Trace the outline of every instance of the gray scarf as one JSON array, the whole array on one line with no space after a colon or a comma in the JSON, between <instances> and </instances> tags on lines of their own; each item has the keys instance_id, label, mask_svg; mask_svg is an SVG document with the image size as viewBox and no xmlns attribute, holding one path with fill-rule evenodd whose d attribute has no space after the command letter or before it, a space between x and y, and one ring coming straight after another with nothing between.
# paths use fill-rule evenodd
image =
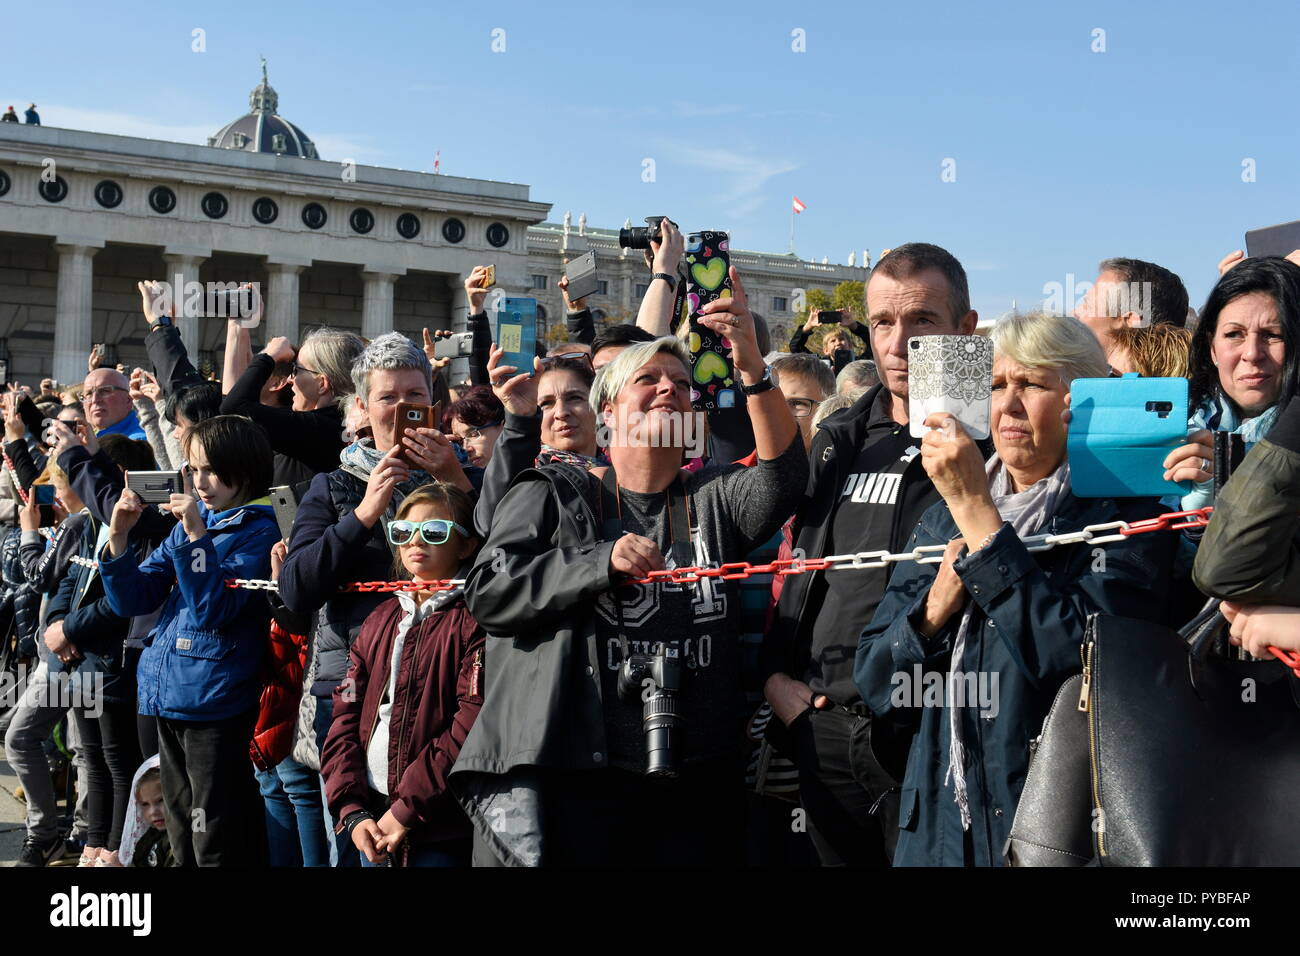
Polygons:
<instances>
[{"instance_id":1,"label":"gray scarf","mask_svg":"<svg viewBox=\"0 0 1300 956\"><path fill-rule=\"evenodd\" d=\"M995 453L987 463L986 472L993 501L1000 515L1020 538L1037 532L1048 523L1070 490L1070 474L1068 460L1052 474L1020 492L1011 492L1011 478ZM969 830L971 822L965 773L965 752L961 720L961 713L970 702L962 699L963 707L955 706L967 683L961 679L960 671L975 609L975 602L967 600L954 642L948 677L947 699L950 732L949 767L944 783L952 782L955 800L960 810L963 830Z\"/></svg>"}]
</instances>

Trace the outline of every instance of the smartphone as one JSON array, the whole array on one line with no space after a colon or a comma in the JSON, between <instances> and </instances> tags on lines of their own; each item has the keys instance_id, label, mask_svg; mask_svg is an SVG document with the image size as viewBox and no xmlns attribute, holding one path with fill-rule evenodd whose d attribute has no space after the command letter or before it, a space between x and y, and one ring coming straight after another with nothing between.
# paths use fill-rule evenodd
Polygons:
<instances>
[{"instance_id":1,"label":"smartphone","mask_svg":"<svg viewBox=\"0 0 1300 956\"><path fill-rule=\"evenodd\" d=\"M480 281L479 288L484 289L490 288L495 285L496 272L494 263L486 266L486 274Z\"/></svg>"},{"instance_id":2,"label":"smartphone","mask_svg":"<svg viewBox=\"0 0 1300 956\"><path fill-rule=\"evenodd\" d=\"M38 505L53 505L55 502L55 487L51 484L37 484L32 486L32 492Z\"/></svg>"},{"instance_id":3,"label":"smartphone","mask_svg":"<svg viewBox=\"0 0 1300 956\"><path fill-rule=\"evenodd\" d=\"M407 403L399 403L397 407L395 446L402 448L401 459L412 467L417 467L403 444L404 435L408 430L420 428L438 428L441 416L441 401L431 406Z\"/></svg>"},{"instance_id":4,"label":"smartphone","mask_svg":"<svg viewBox=\"0 0 1300 956\"><path fill-rule=\"evenodd\" d=\"M454 333L448 337L435 339L435 359L450 358L457 358L470 355L472 351L472 343L473 333L468 332Z\"/></svg>"},{"instance_id":5,"label":"smartphone","mask_svg":"<svg viewBox=\"0 0 1300 956\"><path fill-rule=\"evenodd\" d=\"M1246 255L1252 258L1270 256L1284 257L1293 251L1300 249L1300 220L1287 223L1251 230L1245 233Z\"/></svg>"},{"instance_id":6,"label":"smartphone","mask_svg":"<svg viewBox=\"0 0 1300 956\"><path fill-rule=\"evenodd\" d=\"M824 310L819 313L818 320L818 324L840 324L844 313L842 310Z\"/></svg>"},{"instance_id":7,"label":"smartphone","mask_svg":"<svg viewBox=\"0 0 1300 956\"><path fill-rule=\"evenodd\" d=\"M537 300L530 297L503 297L498 304L497 310L496 343L505 353L499 364L517 368L521 372L532 374L536 355Z\"/></svg>"},{"instance_id":8,"label":"smartphone","mask_svg":"<svg viewBox=\"0 0 1300 956\"><path fill-rule=\"evenodd\" d=\"M733 296L729 270L729 235L721 231L700 231L688 235L685 259L687 273L685 298L689 324L688 347L691 359L692 401L694 409L706 411L737 407L739 390L735 374L730 342L698 322L701 309L711 302Z\"/></svg>"},{"instance_id":9,"label":"smartphone","mask_svg":"<svg viewBox=\"0 0 1300 956\"><path fill-rule=\"evenodd\" d=\"M1144 497L1188 493L1193 483L1165 481L1163 463L1169 452L1187 442L1188 381L1183 378L1142 378L1131 372L1123 377L1076 379L1071 385L1071 415L1067 443L1072 491L1078 497Z\"/></svg>"},{"instance_id":10,"label":"smartphone","mask_svg":"<svg viewBox=\"0 0 1300 956\"><path fill-rule=\"evenodd\" d=\"M567 293L570 300L574 301L593 294L598 290L598 285L595 255L594 251L588 251L565 264L565 272L568 279Z\"/></svg>"},{"instance_id":11,"label":"smartphone","mask_svg":"<svg viewBox=\"0 0 1300 956\"><path fill-rule=\"evenodd\" d=\"M144 503L151 504L167 503L171 495L183 493L185 489L183 474L178 471L127 471L126 476L126 486L137 494Z\"/></svg>"},{"instance_id":12,"label":"smartphone","mask_svg":"<svg viewBox=\"0 0 1300 956\"><path fill-rule=\"evenodd\" d=\"M989 438L990 430L993 347L989 338L977 335L930 335L913 337L908 342L909 433L913 437L922 438L929 430L923 423L929 415L939 412L951 414L971 437L977 441Z\"/></svg>"},{"instance_id":13,"label":"smartphone","mask_svg":"<svg viewBox=\"0 0 1300 956\"><path fill-rule=\"evenodd\" d=\"M298 497L291 486L274 486L269 491L273 510L282 539L286 540L290 538L294 521L298 507Z\"/></svg>"}]
</instances>

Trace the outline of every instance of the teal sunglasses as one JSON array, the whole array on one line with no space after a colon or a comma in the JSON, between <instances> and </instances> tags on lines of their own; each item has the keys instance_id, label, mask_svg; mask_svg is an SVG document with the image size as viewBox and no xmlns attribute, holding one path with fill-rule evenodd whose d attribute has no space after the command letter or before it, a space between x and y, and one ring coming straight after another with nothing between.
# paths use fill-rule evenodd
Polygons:
<instances>
[{"instance_id":1,"label":"teal sunglasses","mask_svg":"<svg viewBox=\"0 0 1300 956\"><path fill-rule=\"evenodd\" d=\"M468 531L456 522L445 519L430 519L418 523L400 519L387 522L387 536L390 543L398 546L410 543L418 532L422 540L429 545L441 545L448 541L453 529L464 537L469 537Z\"/></svg>"}]
</instances>

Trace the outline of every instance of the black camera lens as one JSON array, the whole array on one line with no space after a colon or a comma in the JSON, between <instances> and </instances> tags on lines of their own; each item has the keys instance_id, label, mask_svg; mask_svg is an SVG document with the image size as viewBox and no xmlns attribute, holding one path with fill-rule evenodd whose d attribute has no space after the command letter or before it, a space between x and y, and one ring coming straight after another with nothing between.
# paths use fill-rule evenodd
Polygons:
<instances>
[{"instance_id":1,"label":"black camera lens","mask_svg":"<svg viewBox=\"0 0 1300 956\"><path fill-rule=\"evenodd\" d=\"M647 227L633 227L629 228L620 228L619 237L619 247L625 248L645 250L650 248L648 231Z\"/></svg>"},{"instance_id":2,"label":"black camera lens","mask_svg":"<svg viewBox=\"0 0 1300 956\"><path fill-rule=\"evenodd\" d=\"M678 700L675 694L658 692L650 695L645 701L643 709L643 728L647 754L646 775L664 778L676 777L678 773L677 756L681 751L680 733L683 728L683 722L677 710Z\"/></svg>"}]
</instances>

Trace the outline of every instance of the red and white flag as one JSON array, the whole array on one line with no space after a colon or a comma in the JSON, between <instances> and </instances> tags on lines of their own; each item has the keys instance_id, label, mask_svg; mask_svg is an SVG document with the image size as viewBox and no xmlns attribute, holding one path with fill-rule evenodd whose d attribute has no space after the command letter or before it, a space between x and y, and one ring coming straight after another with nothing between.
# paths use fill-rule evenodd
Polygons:
<instances>
[{"instance_id":1,"label":"red and white flag","mask_svg":"<svg viewBox=\"0 0 1300 956\"><path fill-rule=\"evenodd\" d=\"M797 214L801 213L807 208L805 203L804 203L795 195L792 200L793 213Z\"/></svg>"},{"instance_id":2,"label":"red and white flag","mask_svg":"<svg viewBox=\"0 0 1300 956\"><path fill-rule=\"evenodd\" d=\"M433 170L434 174L440 174L440 150L435 152L435 160L433 166Z\"/></svg>"}]
</instances>

